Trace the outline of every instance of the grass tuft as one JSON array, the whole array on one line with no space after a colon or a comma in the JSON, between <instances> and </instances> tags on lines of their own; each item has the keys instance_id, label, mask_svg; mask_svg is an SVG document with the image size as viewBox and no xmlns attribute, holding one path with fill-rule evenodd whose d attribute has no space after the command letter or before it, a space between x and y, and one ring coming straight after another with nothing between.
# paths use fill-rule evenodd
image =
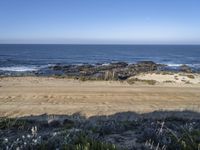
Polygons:
<instances>
[{"instance_id":1,"label":"grass tuft","mask_svg":"<svg viewBox=\"0 0 200 150\"><path fill-rule=\"evenodd\" d=\"M156 80L147 80L135 78L131 78L127 80L127 83L131 85L136 83L137 82L141 82L145 83L149 85L155 85L156 84Z\"/></svg>"}]
</instances>

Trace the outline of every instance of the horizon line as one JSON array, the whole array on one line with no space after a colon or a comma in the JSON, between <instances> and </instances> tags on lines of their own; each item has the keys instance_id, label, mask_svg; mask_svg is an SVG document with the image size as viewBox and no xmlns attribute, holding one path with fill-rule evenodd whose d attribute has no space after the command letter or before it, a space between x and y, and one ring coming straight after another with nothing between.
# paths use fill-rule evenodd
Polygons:
<instances>
[{"instance_id":1,"label":"horizon line","mask_svg":"<svg viewBox=\"0 0 200 150\"><path fill-rule=\"evenodd\" d=\"M185 43L134 43L136 44L132 43L134 44L128 43L118 43L120 44L114 43L0 43L0 45L195 45L193 46L198 45L200 45L200 42L199 44L189 43L183 44Z\"/></svg>"}]
</instances>

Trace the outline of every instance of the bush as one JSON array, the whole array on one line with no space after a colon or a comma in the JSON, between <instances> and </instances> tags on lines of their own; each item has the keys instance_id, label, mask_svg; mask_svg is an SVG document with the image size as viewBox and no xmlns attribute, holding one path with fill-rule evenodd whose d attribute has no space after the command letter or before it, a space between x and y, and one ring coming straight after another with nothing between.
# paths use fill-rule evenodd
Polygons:
<instances>
[{"instance_id":1,"label":"bush","mask_svg":"<svg viewBox=\"0 0 200 150\"><path fill-rule=\"evenodd\" d=\"M10 118L0 118L0 130L9 129L11 128L24 129L28 122L27 122L23 120L14 119Z\"/></svg>"},{"instance_id":2,"label":"bush","mask_svg":"<svg viewBox=\"0 0 200 150\"><path fill-rule=\"evenodd\" d=\"M196 77L193 75L187 75L188 78L193 79Z\"/></svg>"}]
</instances>

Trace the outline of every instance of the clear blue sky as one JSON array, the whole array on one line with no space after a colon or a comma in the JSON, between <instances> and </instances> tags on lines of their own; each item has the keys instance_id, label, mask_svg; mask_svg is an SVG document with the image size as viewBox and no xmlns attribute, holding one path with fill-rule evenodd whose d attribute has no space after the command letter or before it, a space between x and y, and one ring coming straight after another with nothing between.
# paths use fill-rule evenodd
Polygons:
<instances>
[{"instance_id":1,"label":"clear blue sky","mask_svg":"<svg viewBox=\"0 0 200 150\"><path fill-rule=\"evenodd\" d=\"M120 44L200 44L200 0L0 0L0 43L70 43L113 44L117 43Z\"/></svg>"}]
</instances>

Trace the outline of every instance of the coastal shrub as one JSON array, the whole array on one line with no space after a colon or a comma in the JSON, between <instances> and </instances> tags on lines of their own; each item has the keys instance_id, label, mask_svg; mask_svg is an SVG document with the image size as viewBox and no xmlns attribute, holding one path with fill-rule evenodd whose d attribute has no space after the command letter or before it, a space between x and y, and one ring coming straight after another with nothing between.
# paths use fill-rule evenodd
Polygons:
<instances>
[{"instance_id":1,"label":"coastal shrub","mask_svg":"<svg viewBox=\"0 0 200 150\"><path fill-rule=\"evenodd\" d=\"M164 83L174 83L176 82L171 80L168 80L164 81Z\"/></svg>"},{"instance_id":2,"label":"coastal shrub","mask_svg":"<svg viewBox=\"0 0 200 150\"><path fill-rule=\"evenodd\" d=\"M104 143L99 141L93 140L89 138L82 134L81 134L77 136L78 137L69 143L65 144L64 144L59 148L62 150L117 150L116 146L112 144ZM28 148L33 149L45 150L52 149L57 149L57 145L55 141L47 141L43 142L34 146Z\"/></svg>"},{"instance_id":3,"label":"coastal shrub","mask_svg":"<svg viewBox=\"0 0 200 150\"><path fill-rule=\"evenodd\" d=\"M156 83L156 81L154 80L144 80L141 82L145 82L150 85L155 85Z\"/></svg>"},{"instance_id":4,"label":"coastal shrub","mask_svg":"<svg viewBox=\"0 0 200 150\"><path fill-rule=\"evenodd\" d=\"M151 125L144 128L143 135L138 140L138 142L144 142L146 139L145 146L151 149L163 149L163 148L171 150L177 149L178 150L199 150L200 148L200 131L199 129L195 129L195 123L186 123L186 120L183 120L179 118L169 118L164 121L151 124ZM185 124L184 126L179 126L178 123ZM171 122L170 125L168 121L169 121ZM173 121L175 123L171 124Z\"/></svg>"},{"instance_id":5,"label":"coastal shrub","mask_svg":"<svg viewBox=\"0 0 200 150\"><path fill-rule=\"evenodd\" d=\"M46 150L50 149L71 150L107 150L126 149L130 150L135 149L180 150L196 150L200 149L200 123L199 118L195 118L185 117L184 113L180 112L181 117L175 112L170 113L169 116L164 113L166 118L155 117L154 114L150 113L151 116L143 115L137 117L133 115L136 113L128 113L108 116L92 117L88 119L78 115L78 113L70 117L64 118L59 121L63 122L55 126L46 125L46 121L42 120L34 120L34 121L18 119L1 118L0 123L1 126L0 131L0 149L33 149ZM59 120L59 117L53 115L46 119L48 120ZM17 129L22 126L22 131ZM159 115L163 113L159 112ZM22 125L24 121L25 125ZM27 127L32 127L27 129Z\"/></svg>"},{"instance_id":6,"label":"coastal shrub","mask_svg":"<svg viewBox=\"0 0 200 150\"><path fill-rule=\"evenodd\" d=\"M185 81L185 84L193 84L189 81Z\"/></svg>"},{"instance_id":7,"label":"coastal shrub","mask_svg":"<svg viewBox=\"0 0 200 150\"><path fill-rule=\"evenodd\" d=\"M179 80L178 76L174 76L175 81L176 80Z\"/></svg>"},{"instance_id":8,"label":"coastal shrub","mask_svg":"<svg viewBox=\"0 0 200 150\"><path fill-rule=\"evenodd\" d=\"M52 76L55 78L62 79L67 77L64 75L56 75Z\"/></svg>"},{"instance_id":9,"label":"coastal shrub","mask_svg":"<svg viewBox=\"0 0 200 150\"><path fill-rule=\"evenodd\" d=\"M195 78L195 76L190 74L191 75L187 75L188 78L193 79Z\"/></svg>"},{"instance_id":10,"label":"coastal shrub","mask_svg":"<svg viewBox=\"0 0 200 150\"><path fill-rule=\"evenodd\" d=\"M100 80L98 81L102 80L102 79L94 77L84 76L82 76L78 78L78 80L83 81L97 81Z\"/></svg>"},{"instance_id":11,"label":"coastal shrub","mask_svg":"<svg viewBox=\"0 0 200 150\"><path fill-rule=\"evenodd\" d=\"M135 84L137 82L141 82L151 85L155 85L156 84L156 80L147 80L135 78L131 78L127 80L127 83L131 85L131 84Z\"/></svg>"},{"instance_id":12,"label":"coastal shrub","mask_svg":"<svg viewBox=\"0 0 200 150\"><path fill-rule=\"evenodd\" d=\"M127 83L131 85L132 85L133 83L134 85L137 80L137 78L130 78L132 79L128 79L127 82Z\"/></svg>"},{"instance_id":13,"label":"coastal shrub","mask_svg":"<svg viewBox=\"0 0 200 150\"><path fill-rule=\"evenodd\" d=\"M75 122L71 120L67 119L65 119L62 124L63 124L64 128L66 129L70 129L75 126Z\"/></svg>"},{"instance_id":14,"label":"coastal shrub","mask_svg":"<svg viewBox=\"0 0 200 150\"><path fill-rule=\"evenodd\" d=\"M194 130L190 131L187 129L183 128L182 131L182 135L178 137L175 133L171 133L171 138L172 136L173 141L171 145L169 145L170 150L171 149L178 146L180 149L185 150L193 150L198 149L196 150L200 149L200 138L199 140L200 134L200 130Z\"/></svg>"},{"instance_id":15,"label":"coastal shrub","mask_svg":"<svg viewBox=\"0 0 200 150\"><path fill-rule=\"evenodd\" d=\"M104 143L99 141L93 140L88 138L84 135L79 135L79 136L74 143L76 144L72 146L72 149L75 150L86 150L84 149L91 150L114 150L118 149L114 146L116 145ZM64 149L67 149L71 146L67 145L64 145Z\"/></svg>"},{"instance_id":16,"label":"coastal shrub","mask_svg":"<svg viewBox=\"0 0 200 150\"><path fill-rule=\"evenodd\" d=\"M163 75L174 75L174 73L169 71L161 71L160 73Z\"/></svg>"},{"instance_id":17,"label":"coastal shrub","mask_svg":"<svg viewBox=\"0 0 200 150\"><path fill-rule=\"evenodd\" d=\"M16 119L3 117L4 118L0 118L0 130L9 129L11 128L24 129L28 122L24 120L20 120Z\"/></svg>"}]
</instances>

